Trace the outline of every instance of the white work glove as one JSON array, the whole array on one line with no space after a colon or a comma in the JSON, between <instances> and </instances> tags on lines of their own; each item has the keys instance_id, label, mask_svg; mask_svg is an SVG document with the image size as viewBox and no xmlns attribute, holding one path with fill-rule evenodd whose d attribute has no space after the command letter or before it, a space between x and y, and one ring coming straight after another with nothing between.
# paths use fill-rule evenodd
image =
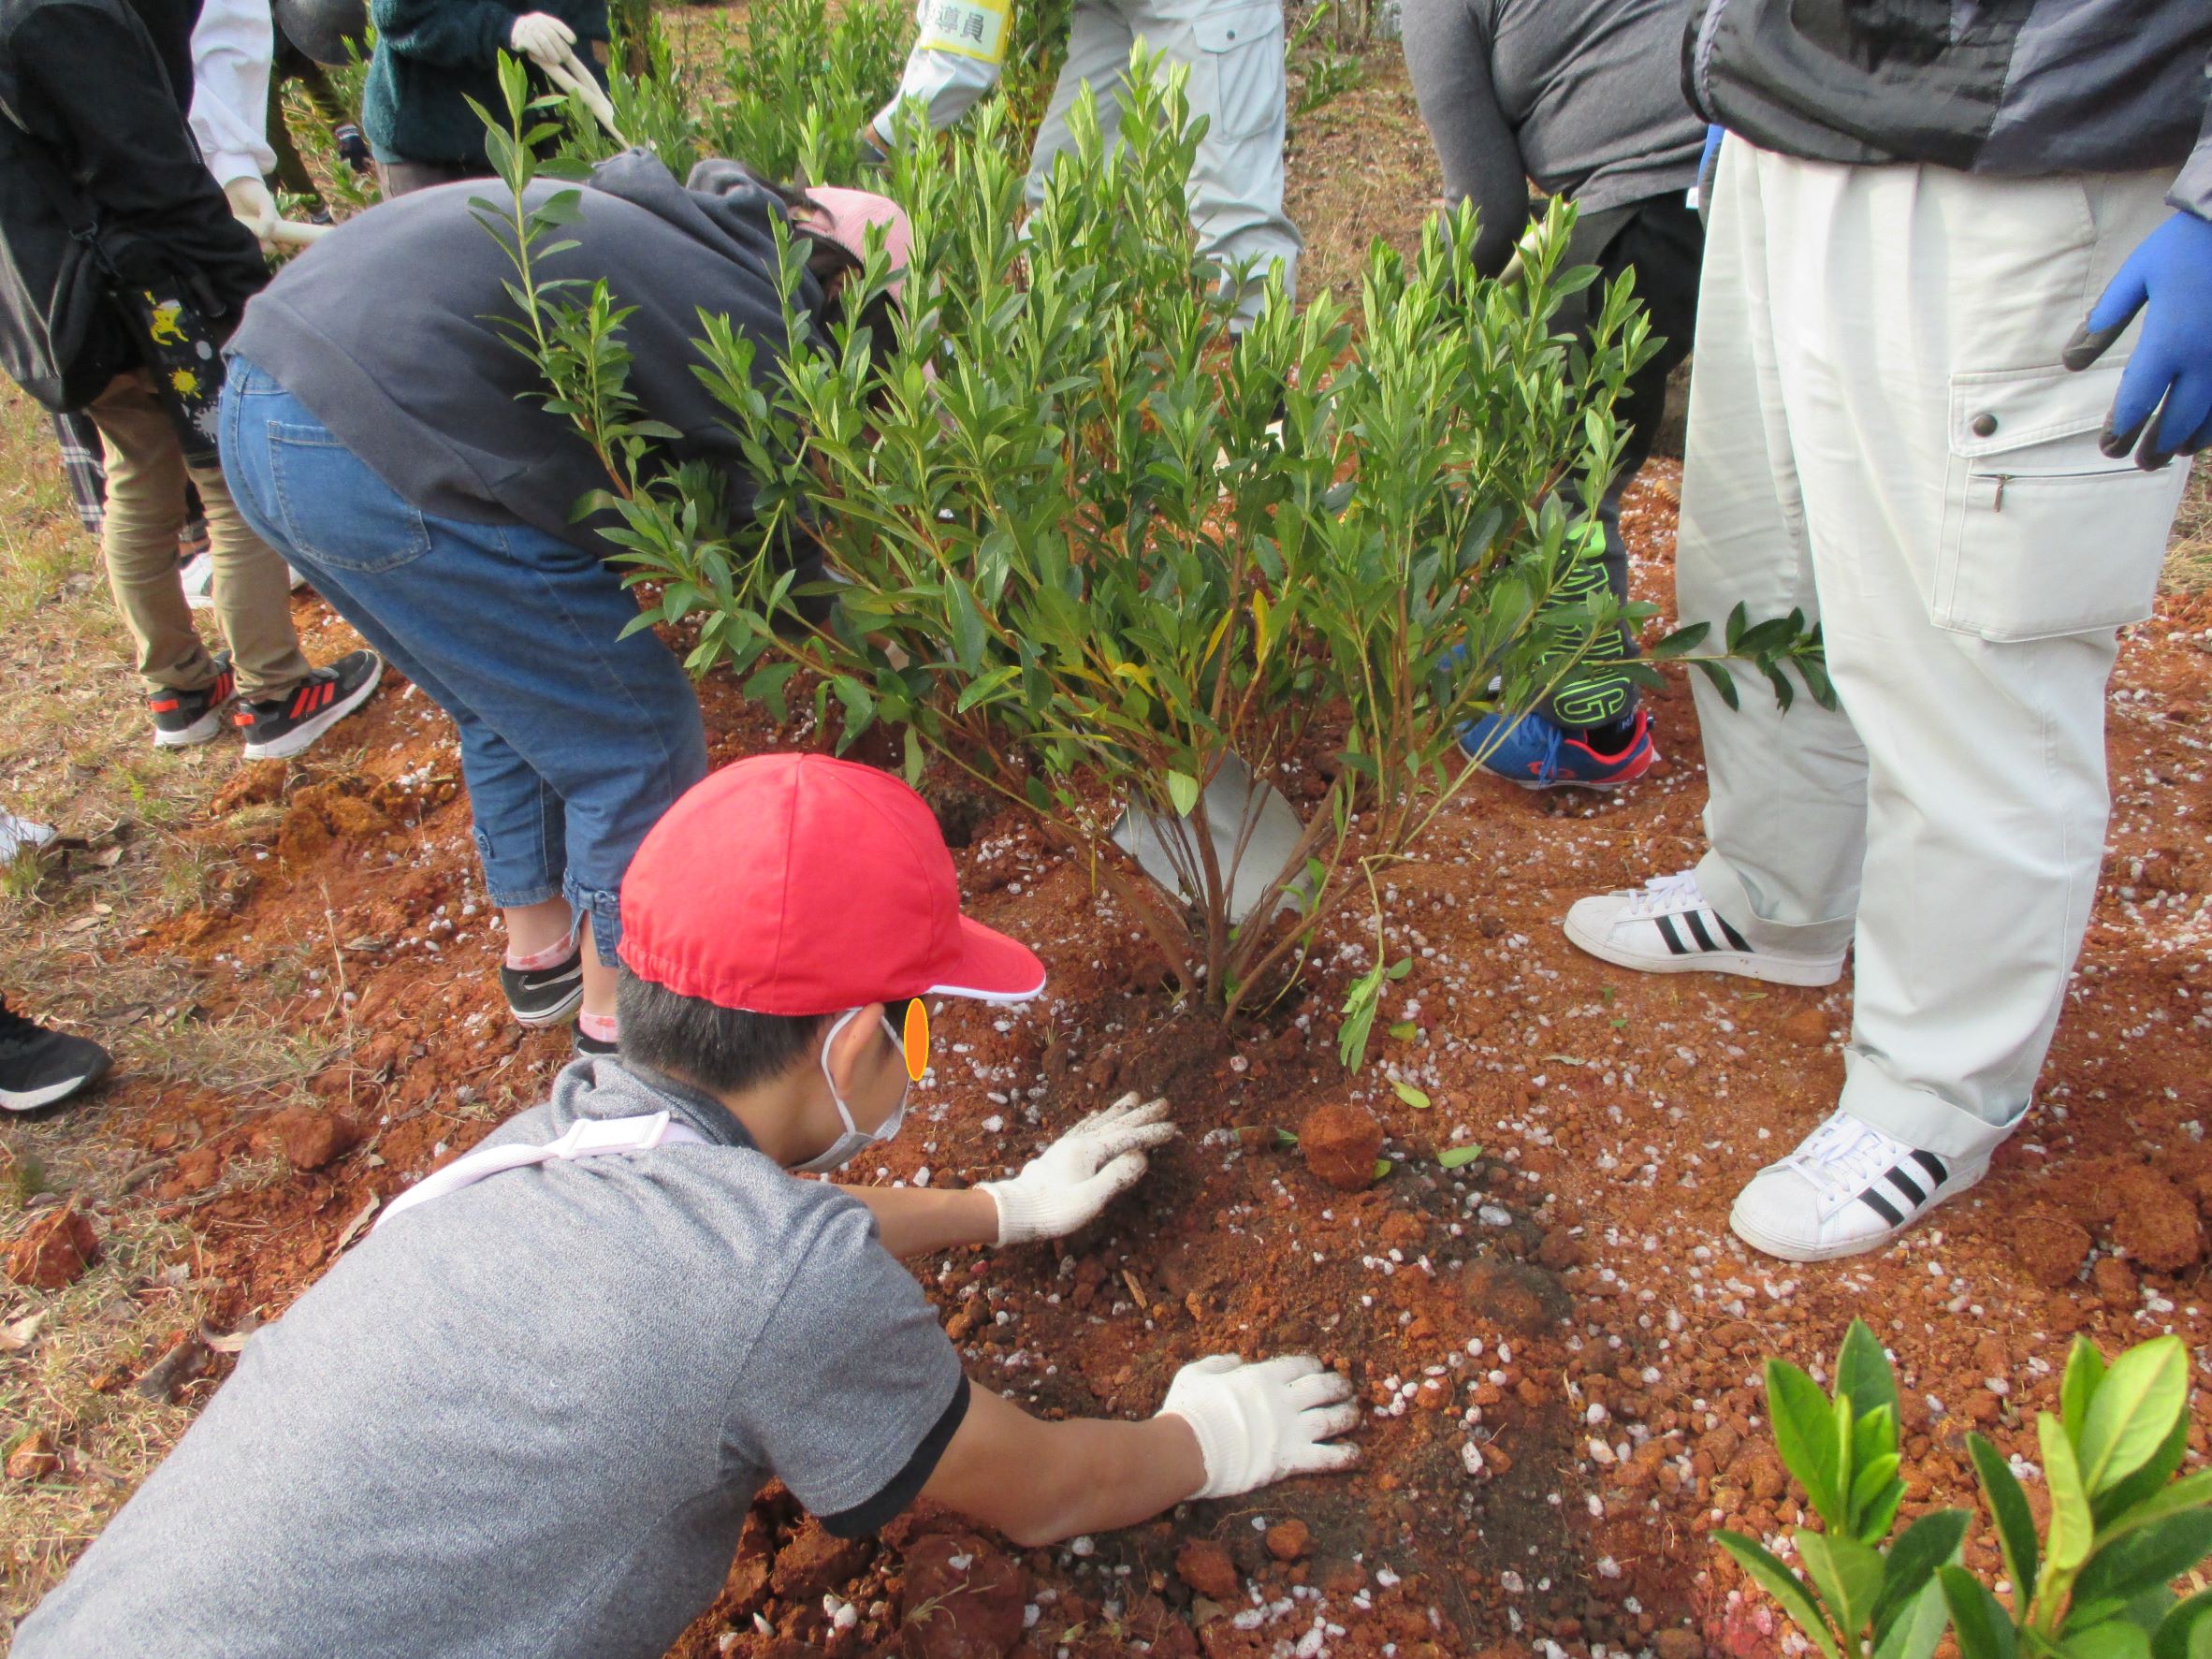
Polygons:
<instances>
[{"instance_id":1,"label":"white work glove","mask_svg":"<svg viewBox=\"0 0 2212 1659\"><path fill-rule=\"evenodd\" d=\"M1082 1120L1008 1181L980 1184L996 1202L999 1218L999 1245L1063 1236L1087 1224L1118 1194L1133 1185L1146 1170L1146 1150L1175 1136L1176 1127L1165 1120L1167 1108L1163 1099L1139 1105L1134 1092Z\"/></svg>"},{"instance_id":2,"label":"white work glove","mask_svg":"<svg viewBox=\"0 0 2212 1659\"><path fill-rule=\"evenodd\" d=\"M1356 1426L1360 1415L1350 1382L1309 1356L1283 1356L1249 1364L1231 1355L1214 1355L1184 1366L1173 1378L1159 1415L1179 1417L1189 1425L1199 1442L1206 1480L1194 1498L1232 1496L1294 1475L1340 1471L1357 1463L1360 1449L1354 1445L1327 1443Z\"/></svg>"},{"instance_id":3,"label":"white work glove","mask_svg":"<svg viewBox=\"0 0 2212 1659\"><path fill-rule=\"evenodd\" d=\"M250 229L258 240L268 241L271 237L278 220L277 205L263 181L253 176L242 176L225 184L223 188L234 216Z\"/></svg>"},{"instance_id":4,"label":"white work glove","mask_svg":"<svg viewBox=\"0 0 2212 1659\"><path fill-rule=\"evenodd\" d=\"M510 45L542 67L551 68L568 56L576 37L573 29L559 18L543 12L528 12L517 17L511 28Z\"/></svg>"}]
</instances>

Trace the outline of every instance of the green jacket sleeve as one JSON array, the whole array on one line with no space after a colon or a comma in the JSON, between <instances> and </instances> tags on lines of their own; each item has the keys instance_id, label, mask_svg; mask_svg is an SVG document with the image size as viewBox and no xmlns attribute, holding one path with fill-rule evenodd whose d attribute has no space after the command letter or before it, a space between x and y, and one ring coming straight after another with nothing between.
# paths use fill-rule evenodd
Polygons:
<instances>
[{"instance_id":1,"label":"green jacket sleeve","mask_svg":"<svg viewBox=\"0 0 2212 1659\"><path fill-rule=\"evenodd\" d=\"M510 32L518 11L495 0L373 0L370 13L378 29L380 45L399 56L445 67L489 66L499 51L508 47Z\"/></svg>"}]
</instances>

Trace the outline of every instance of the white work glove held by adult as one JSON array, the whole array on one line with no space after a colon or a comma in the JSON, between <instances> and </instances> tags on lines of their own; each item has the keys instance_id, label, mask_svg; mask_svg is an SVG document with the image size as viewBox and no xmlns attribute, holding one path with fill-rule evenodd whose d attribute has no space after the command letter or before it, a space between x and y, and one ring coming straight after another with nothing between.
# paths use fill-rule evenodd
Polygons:
<instances>
[{"instance_id":1,"label":"white work glove held by adult","mask_svg":"<svg viewBox=\"0 0 2212 1659\"><path fill-rule=\"evenodd\" d=\"M1140 1179L1147 1166L1147 1151L1176 1135L1163 1099L1140 1104L1134 1092L1082 1120L1008 1181L980 1184L997 1205L999 1245L1063 1236L1089 1223L1112 1200Z\"/></svg>"},{"instance_id":2,"label":"white work glove held by adult","mask_svg":"<svg viewBox=\"0 0 2212 1659\"><path fill-rule=\"evenodd\" d=\"M528 57L542 67L550 67L568 56L576 37L573 29L559 18L543 12L528 12L517 17L511 28L510 43L517 51Z\"/></svg>"},{"instance_id":3,"label":"white work glove held by adult","mask_svg":"<svg viewBox=\"0 0 2212 1659\"><path fill-rule=\"evenodd\" d=\"M246 226L259 240L270 240L278 220L277 205L266 185L260 179L242 176L225 184L223 188L234 217Z\"/></svg>"},{"instance_id":4,"label":"white work glove held by adult","mask_svg":"<svg viewBox=\"0 0 2212 1659\"><path fill-rule=\"evenodd\" d=\"M1194 1498L1230 1497L1294 1475L1344 1470L1359 1461L1357 1446L1328 1443L1357 1425L1360 1415L1350 1382L1309 1356L1283 1356L1249 1364L1231 1355L1215 1355L1184 1365L1171 1383L1159 1415L1182 1418L1198 1439L1206 1480Z\"/></svg>"}]
</instances>

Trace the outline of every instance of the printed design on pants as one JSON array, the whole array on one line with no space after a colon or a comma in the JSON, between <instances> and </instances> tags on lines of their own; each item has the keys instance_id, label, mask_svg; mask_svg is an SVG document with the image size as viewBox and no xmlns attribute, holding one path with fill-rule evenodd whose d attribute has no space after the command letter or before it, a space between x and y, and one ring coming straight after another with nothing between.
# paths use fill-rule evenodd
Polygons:
<instances>
[{"instance_id":1,"label":"printed design on pants","mask_svg":"<svg viewBox=\"0 0 2212 1659\"><path fill-rule=\"evenodd\" d=\"M921 30L916 50L944 51L972 58L996 65L1003 62L1008 36L1010 0L924 0L919 12Z\"/></svg>"},{"instance_id":2,"label":"printed design on pants","mask_svg":"<svg viewBox=\"0 0 2212 1659\"><path fill-rule=\"evenodd\" d=\"M1568 677L1550 699L1554 720L1568 727L1596 727L1624 719L1634 703L1635 686L1625 673L1609 669L1590 671L1579 665L1568 670ZM1553 604L1559 607L1573 607L1607 588L1602 537L1594 534L1558 588ZM1593 643L1593 651L1604 652L1614 643L1602 639Z\"/></svg>"}]
</instances>

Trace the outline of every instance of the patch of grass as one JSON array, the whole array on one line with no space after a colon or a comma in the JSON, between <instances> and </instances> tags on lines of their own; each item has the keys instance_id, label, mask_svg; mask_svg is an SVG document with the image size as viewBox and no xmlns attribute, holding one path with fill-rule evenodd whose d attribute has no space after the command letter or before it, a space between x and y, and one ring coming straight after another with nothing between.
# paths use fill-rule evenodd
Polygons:
<instances>
[{"instance_id":1,"label":"patch of grass","mask_svg":"<svg viewBox=\"0 0 2212 1659\"><path fill-rule=\"evenodd\" d=\"M100 1260L75 1284L53 1292L16 1290L0 1303L0 1324L44 1314L34 1342L21 1352L0 1352L0 1447L11 1447L42 1431L66 1460L61 1472L36 1483L8 1482L8 1500L0 1506L0 1631L10 1633L183 1432L208 1390L204 1383L188 1389L178 1404L160 1404L138 1393L128 1382L179 1333L196 1329L207 1310L210 1286L191 1273L195 1245L182 1227L140 1225L109 1233Z\"/></svg>"},{"instance_id":2,"label":"patch of grass","mask_svg":"<svg viewBox=\"0 0 2212 1659\"><path fill-rule=\"evenodd\" d=\"M2212 469L2194 462L2173 529L2161 581L2161 591L2175 594L2194 594L2212 589Z\"/></svg>"}]
</instances>

